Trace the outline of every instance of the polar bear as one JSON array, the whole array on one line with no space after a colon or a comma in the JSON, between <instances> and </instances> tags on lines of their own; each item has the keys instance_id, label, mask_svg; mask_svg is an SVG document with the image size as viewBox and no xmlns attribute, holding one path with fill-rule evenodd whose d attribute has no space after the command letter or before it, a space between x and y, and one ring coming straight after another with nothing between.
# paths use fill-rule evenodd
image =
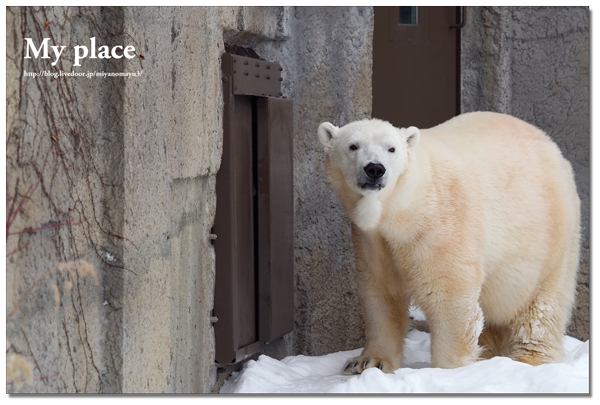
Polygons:
<instances>
[{"instance_id":1,"label":"polar bear","mask_svg":"<svg viewBox=\"0 0 600 405\"><path fill-rule=\"evenodd\" d=\"M402 365L404 339L407 333L409 303L413 300L425 312L431 331L432 367L456 368L479 360L501 355L533 365L559 361L562 356L562 339L573 306L579 257L580 206L571 166L548 136L535 127L508 115L486 112L462 114L431 129L395 128L390 123L377 119L357 121L339 128L326 121L318 127L318 138L325 149L327 176L351 221L358 287L366 322L366 344L362 354L347 363L343 372L354 375L374 366L390 374Z\"/></svg>"}]
</instances>

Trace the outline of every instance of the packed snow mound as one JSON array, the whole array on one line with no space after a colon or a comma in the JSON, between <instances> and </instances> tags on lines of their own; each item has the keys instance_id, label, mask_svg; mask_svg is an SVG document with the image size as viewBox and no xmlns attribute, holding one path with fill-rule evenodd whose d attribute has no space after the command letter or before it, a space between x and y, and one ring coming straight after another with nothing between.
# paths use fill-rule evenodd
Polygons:
<instances>
[{"instance_id":1,"label":"packed snow mound","mask_svg":"<svg viewBox=\"0 0 600 405\"><path fill-rule=\"evenodd\" d=\"M257 361L250 360L240 372L232 374L221 389L220 393L589 393L589 341L584 343L566 335L564 341L565 355L561 363L542 365L535 367L503 357L497 357L455 369L445 369L431 368L430 343L430 334L412 329L406 340L404 365L392 374L386 374L376 368L368 369L359 375L347 376L342 373L342 367L348 359L360 355L362 349L334 353L323 356L291 356L279 361L262 354Z\"/></svg>"}]
</instances>

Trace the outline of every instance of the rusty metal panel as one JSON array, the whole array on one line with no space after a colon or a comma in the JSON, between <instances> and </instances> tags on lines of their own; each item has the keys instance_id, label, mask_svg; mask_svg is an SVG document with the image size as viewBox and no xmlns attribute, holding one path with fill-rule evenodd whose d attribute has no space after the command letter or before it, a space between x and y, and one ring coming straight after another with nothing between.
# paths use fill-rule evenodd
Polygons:
<instances>
[{"instance_id":1,"label":"rusty metal panel","mask_svg":"<svg viewBox=\"0 0 600 405\"><path fill-rule=\"evenodd\" d=\"M213 231L218 237L214 242L216 258L215 302L213 314L219 319L215 325L216 359L219 364L228 364L238 361L237 350L256 341L256 315L254 237L254 198L252 142L253 126L252 97L234 96L231 92L224 92L224 131L222 163L216 180L217 202L216 216ZM226 79L224 87L230 90L231 81Z\"/></svg>"},{"instance_id":2,"label":"rusty metal panel","mask_svg":"<svg viewBox=\"0 0 600 405\"><path fill-rule=\"evenodd\" d=\"M236 363L261 350L268 343L292 330L294 305L293 292L293 180L292 159L293 105L292 101L262 96L274 93L279 96L281 72L279 64L241 55L224 54L222 58L224 113L223 156L217 179L217 207L213 232L217 237L214 241L216 260L215 303L213 314L219 320L215 323L216 361L221 366ZM260 77L248 78L237 66L246 67ZM264 73L275 72L275 76Z\"/></svg>"},{"instance_id":3,"label":"rusty metal panel","mask_svg":"<svg viewBox=\"0 0 600 405\"><path fill-rule=\"evenodd\" d=\"M248 95L262 97L277 97L282 95L281 91L282 73L283 69L279 63L262 60L245 56L237 55L225 54L222 59L223 67L231 76L233 81L232 88L233 94L238 95Z\"/></svg>"},{"instance_id":4,"label":"rusty metal panel","mask_svg":"<svg viewBox=\"0 0 600 405\"><path fill-rule=\"evenodd\" d=\"M294 241L293 170L293 101L270 98L258 98L257 104L258 222L258 291L259 339L264 342L269 342L292 331L294 324L294 254L293 245Z\"/></svg>"}]
</instances>

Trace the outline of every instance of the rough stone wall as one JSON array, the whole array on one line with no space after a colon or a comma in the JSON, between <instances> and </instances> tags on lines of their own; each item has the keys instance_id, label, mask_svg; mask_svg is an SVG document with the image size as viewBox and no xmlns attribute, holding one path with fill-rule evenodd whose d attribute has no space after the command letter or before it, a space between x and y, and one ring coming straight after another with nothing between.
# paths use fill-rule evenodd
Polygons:
<instances>
[{"instance_id":1,"label":"rough stone wall","mask_svg":"<svg viewBox=\"0 0 600 405\"><path fill-rule=\"evenodd\" d=\"M7 10L7 99L9 106L7 128L7 188L15 218L10 228L16 231L44 226L44 230L8 236L7 251L16 251L7 260L7 312L20 306L6 326L10 353L19 353L34 366L32 381L20 390L26 392L208 392L216 379L214 364L214 337L210 320L214 286L214 253L208 238L215 211L215 176L220 164L222 133L222 100L220 80L220 56L224 50L221 8L14 8ZM23 58L23 37L34 37L37 46L45 36L53 38L51 44L68 45L57 69L71 72L73 45L89 45L92 35L102 45L132 44L146 59L86 60L74 71L143 72L140 78L75 78L23 77L22 71L52 70L49 60ZM64 265L81 259L91 263L97 278L85 276L80 266ZM20 389L14 381L6 386L12 392ZM29 196L29 186L40 184Z\"/></svg>"},{"instance_id":2,"label":"rough stone wall","mask_svg":"<svg viewBox=\"0 0 600 405\"><path fill-rule=\"evenodd\" d=\"M572 336L585 340L589 338L589 246L590 194L589 190L590 124L590 12L588 7L469 7L468 23L462 32L462 112L488 110L511 114L535 125L545 131L559 146L564 155L572 164L581 201L581 214L582 244L576 303L568 333Z\"/></svg>"},{"instance_id":3,"label":"rough stone wall","mask_svg":"<svg viewBox=\"0 0 600 405\"><path fill-rule=\"evenodd\" d=\"M89 38L121 30L119 20L114 19L114 9L41 8L37 9L9 8L7 12L7 196L7 226L12 234L7 234L7 357L22 356L26 363L33 365L31 379L21 392L121 392L122 293L123 265L121 251L124 244L122 239L123 193L121 118L115 102L120 97L123 80L90 80L83 78L24 77L24 72L51 71L50 61L42 59L23 59L24 38L31 37L38 45L45 36L70 49L77 44L89 43ZM85 69L111 71L120 69L120 63L95 60ZM70 73L74 57L65 52L56 68ZM7 391L16 392L21 382L18 377L7 380Z\"/></svg>"},{"instance_id":4,"label":"rough stone wall","mask_svg":"<svg viewBox=\"0 0 600 405\"><path fill-rule=\"evenodd\" d=\"M140 269L138 275L126 274L124 282L123 347L123 392L207 392L213 381L214 340L210 316L213 304L214 276L214 255L209 239L216 205L215 176L220 164L222 124L221 110L220 59L223 48L219 9L142 7L124 9L124 29L144 47L141 51L145 56L143 80L132 81L124 90L123 103L124 172L125 178L124 238L142 243L125 251L124 260L133 268Z\"/></svg>"},{"instance_id":5,"label":"rough stone wall","mask_svg":"<svg viewBox=\"0 0 600 405\"><path fill-rule=\"evenodd\" d=\"M6 383L8 392L209 392L218 388L214 356L214 335L210 319L214 289L214 252L208 238L216 207L215 182L222 151L222 98L220 60L225 42L254 48L262 57L280 62L284 68L284 96L294 99L295 138L294 142L296 234L296 331L265 351L276 358L295 353L316 354L358 347L365 341L361 310L355 288L349 224L324 178L323 157L315 135L318 123L327 120L339 125L371 115L371 57L373 12L370 8L221 7L211 8L14 8L7 9L7 224L12 232L7 238L7 330L9 360L32 368L31 381L25 373ZM137 78L73 78L23 77L23 71L52 70L50 59L23 59L24 37L32 37L37 45L46 37L52 37L50 45L68 46L55 69L65 71L144 72ZM72 46L89 44L94 35L98 45L134 45L144 59L85 59L81 67L72 69Z\"/></svg>"}]
</instances>

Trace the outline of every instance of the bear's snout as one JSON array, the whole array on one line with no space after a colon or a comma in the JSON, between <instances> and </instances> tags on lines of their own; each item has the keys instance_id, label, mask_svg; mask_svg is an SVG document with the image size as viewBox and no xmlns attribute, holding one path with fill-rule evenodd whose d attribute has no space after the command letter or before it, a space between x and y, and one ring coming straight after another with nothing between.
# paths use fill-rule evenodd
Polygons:
<instances>
[{"instance_id":1,"label":"bear's snout","mask_svg":"<svg viewBox=\"0 0 600 405\"><path fill-rule=\"evenodd\" d=\"M369 163L368 165L364 167L364 170L367 175L369 180L374 182L378 180L384 175L386 171L385 167L381 164L377 163Z\"/></svg>"},{"instance_id":2,"label":"bear's snout","mask_svg":"<svg viewBox=\"0 0 600 405\"><path fill-rule=\"evenodd\" d=\"M385 167L379 163L374 163L372 162L363 167L364 174L361 176L359 176L359 183L360 187L364 190L372 190L376 191L380 190L385 186L385 182L383 177L386 172Z\"/></svg>"}]
</instances>

